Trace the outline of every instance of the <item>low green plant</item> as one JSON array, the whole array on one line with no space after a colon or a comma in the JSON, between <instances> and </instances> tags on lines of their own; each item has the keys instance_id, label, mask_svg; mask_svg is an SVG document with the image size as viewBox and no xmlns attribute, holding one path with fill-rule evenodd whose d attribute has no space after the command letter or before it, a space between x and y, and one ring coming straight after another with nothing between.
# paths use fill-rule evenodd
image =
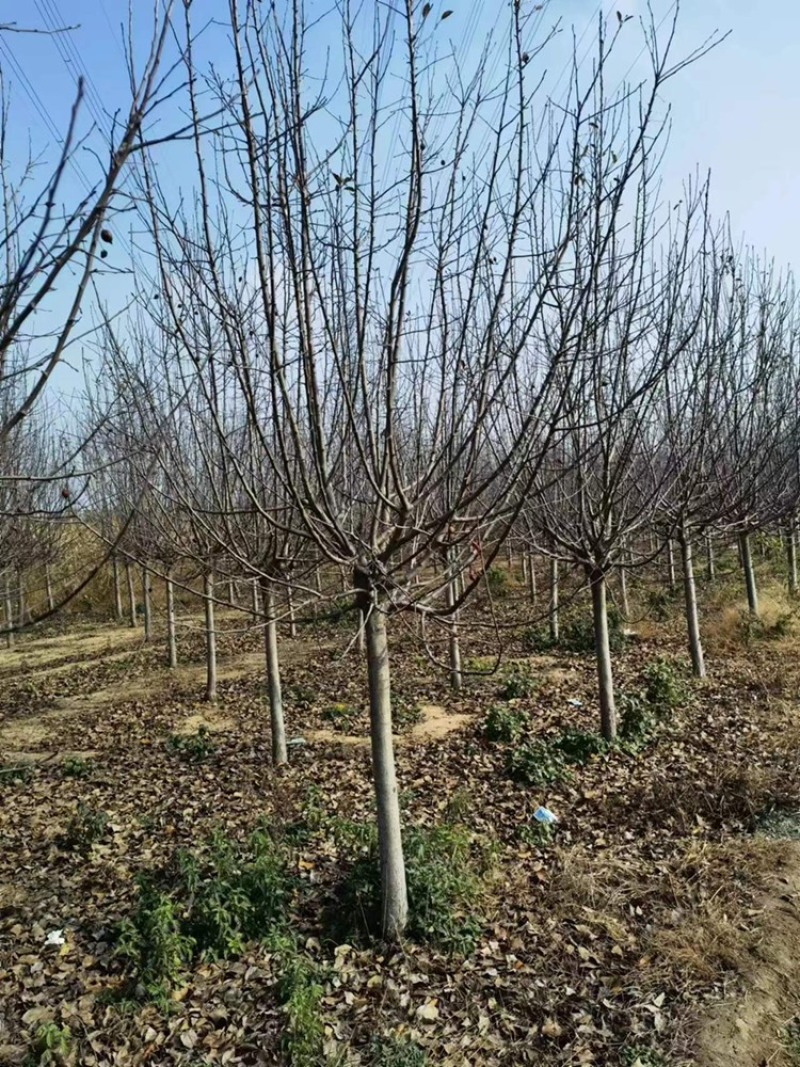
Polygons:
<instances>
[{"instance_id":1,"label":"low green plant","mask_svg":"<svg viewBox=\"0 0 800 1067\"><path fill-rule=\"evenodd\" d=\"M427 1055L423 1048L409 1037L387 1035L374 1037L370 1046L370 1067L427 1067L428 1061Z\"/></svg>"},{"instance_id":2,"label":"low green plant","mask_svg":"<svg viewBox=\"0 0 800 1067\"><path fill-rule=\"evenodd\" d=\"M171 734L167 740L167 750L187 762L196 763L206 762L216 754L217 749L209 730L204 726L200 726L196 734L189 734L185 735Z\"/></svg>"},{"instance_id":3,"label":"low green plant","mask_svg":"<svg viewBox=\"0 0 800 1067\"><path fill-rule=\"evenodd\" d=\"M33 767L29 764L11 764L0 767L0 786L5 785L12 786L29 783L33 777Z\"/></svg>"},{"instance_id":4,"label":"low green plant","mask_svg":"<svg viewBox=\"0 0 800 1067\"><path fill-rule=\"evenodd\" d=\"M644 672L645 680L644 697L660 717L667 717L672 711L686 703L689 697L689 688L674 663L662 658L648 665Z\"/></svg>"},{"instance_id":5,"label":"low green plant","mask_svg":"<svg viewBox=\"0 0 800 1067\"><path fill-rule=\"evenodd\" d=\"M409 911L407 934L412 939L433 944L444 951L467 954L473 950L483 927L479 911L488 860L473 853L471 836L464 826L443 824L432 828L414 827L406 835L405 850ZM338 899L329 916L337 938L360 933L379 938L381 913L380 872L377 842L374 838L352 865L340 888Z\"/></svg>"},{"instance_id":6,"label":"low green plant","mask_svg":"<svg viewBox=\"0 0 800 1067\"><path fill-rule=\"evenodd\" d=\"M792 633L794 626L794 620L791 614L787 613L780 614L773 622L767 622L762 618L752 615L749 611L743 610L740 616L740 625L744 642L747 646L754 640L779 640L788 636Z\"/></svg>"},{"instance_id":7,"label":"low green plant","mask_svg":"<svg viewBox=\"0 0 800 1067\"><path fill-rule=\"evenodd\" d=\"M653 706L647 701L642 693L623 693L618 694L617 703L617 708L619 716L619 736L623 742L636 748L646 743L651 737L657 724L657 715Z\"/></svg>"},{"instance_id":8,"label":"low green plant","mask_svg":"<svg viewBox=\"0 0 800 1067\"><path fill-rule=\"evenodd\" d=\"M207 959L224 958L240 954L248 941L266 937L282 927L291 887L286 854L266 830L257 830L244 842L232 841L218 830L199 852L179 851L167 869L142 878L138 906L132 918L122 924L117 953L129 960L148 993L176 985L185 967L196 957Z\"/></svg>"},{"instance_id":9,"label":"low green plant","mask_svg":"<svg viewBox=\"0 0 800 1067\"><path fill-rule=\"evenodd\" d=\"M90 776L93 770L93 763L89 760L79 757L69 757L63 761L62 772L65 777L82 778L86 778Z\"/></svg>"},{"instance_id":10,"label":"low green plant","mask_svg":"<svg viewBox=\"0 0 800 1067\"><path fill-rule=\"evenodd\" d=\"M286 687L286 695L289 702L298 707L307 710L311 708L317 699L317 694L314 689L307 685L302 683L296 683Z\"/></svg>"},{"instance_id":11,"label":"low green plant","mask_svg":"<svg viewBox=\"0 0 800 1067\"><path fill-rule=\"evenodd\" d=\"M502 598L509 594L509 577L507 572L497 567L490 567L485 574L485 578L488 589L492 597L498 598Z\"/></svg>"},{"instance_id":12,"label":"low green plant","mask_svg":"<svg viewBox=\"0 0 800 1067\"><path fill-rule=\"evenodd\" d=\"M563 732L553 745L563 756L569 764L584 765L594 756L603 754L608 751L608 744L600 735L578 730L570 729Z\"/></svg>"},{"instance_id":13,"label":"low green plant","mask_svg":"<svg viewBox=\"0 0 800 1067\"><path fill-rule=\"evenodd\" d=\"M445 816L447 822L459 824L463 823L465 816L469 814L473 809L474 805L474 799L472 794L468 788L463 787L455 790L448 799Z\"/></svg>"},{"instance_id":14,"label":"low green plant","mask_svg":"<svg viewBox=\"0 0 800 1067\"><path fill-rule=\"evenodd\" d=\"M505 677L501 686L498 691L498 696L505 701L531 697L536 690L537 684L528 671L523 669L519 669L511 672Z\"/></svg>"},{"instance_id":15,"label":"low green plant","mask_svg":"<svg viewBox=\"0 0 800 1067\"><path fill-rule=\"evenodd\" d=\"M593 653L595 649L595 636L594 623L592 617L579 617L565 620L561 627L559 646L565 650L577 653ZM615 605L611 604L607 610L607 618L609 647L612 652L622 651L626 647L627 640L624 630L624 620L620 611Z\"/></svg>"},{"instance_id":16,"label":"low green plant","mask_svg":"<svg viewBox=\"0 0 800 1067\"><path fill-rule=\"evenodd\" d=\"M345 703L336 702L322 711L322 718L331 723L336 729L346 729L350 728L357 717L359 713L357 709Z\"/></svg>"},{"instance_id":17,"label":"low green plant","mask_svg":"<svg viewBox=\"0 0 800 1067\"><path fill-rule=\"evenodd\" d=\"M316 1067L324 1061L323 1052L324 1028L321 1010L321 1001L324 994L324 989L319 979L319 969L309 957L300 951L294 939L285 934L277 934L269 940L268 947L277 961L280 971L276 991L286 1017L286 1023L282 1038L283 1048L292 1067Z\"/></svg>"},{"instance_id":18,"label":"low green plant","mask_svg":"<svg viewBox=\"0 0 800 1067\"><path fill-rule=\"evenodd\" d=\"M171 988L179 984L183 971L192 961L196 943L184 932L182 908L170 893L157 885L152 879L145 876L139 880L139 897L136 910L130 919L123 920L119 927L116 954L131 964L144 992L152 999L165 1000Z\"/></svg>"},{"instance_id":19,"label":"low green plant","mask_svg":"<svg viewBox=\"0 0 800 1067\"><path fill-rule=\"evenodd\" d=\"M65 848L86 853L90 851L92 847L104 838L108 830L109 817L104 811L91 807L83 802L79 802L67 825L62 841Z\"/></svg>"},{"instance_id":20,"label":"low green plant","mask_svg":"<svg viewBox=\"0 0 800 1067\"><path fill-rule=\"evenodd\" d=\"M495 705L490 708L485 721L485 733L488 740L493 743L508 743L516 741L521 735L528 721L528 717L523 711L503 705Z\"/></svg>"},{"instance_id":21,"label":"low green plant","mask_svg":"<svg viewBox=\"0 0 800 1067\"><path fill-rule=\"evenodd\" d=\"M74 1039L69 1026L59 1027L53 1022L48 1022L39 1026L35 1033L29 1050L24 1062L24 1067L48 1067L52 1065L62 1064L73 1053Z\"/></svg>"},{"instance_id":22,"label":"low green plant","mask_svg":"<svg viewBox=\"0 0 800 1067\"><path fill-rule=\"evenodd\" d=\"M423 718L423 713L421 707L416 703L400 699L393 699L392 711L393 717L393 723L395 730L402 732L410 729L421 722Z\"/></svg>"},{"instance_id":23,"label":"low green plant","mask_svg":"<svg viewBox=\"0 0 800 1067\"><path fill-rule=\"evenodd\" d=\"M570 776L565 757L556 744L539 739L532 739L516 746L507 753L506 768L511 777L526 784L539 788L544 788L569 780Z\"/></svg>"}]
</instances>

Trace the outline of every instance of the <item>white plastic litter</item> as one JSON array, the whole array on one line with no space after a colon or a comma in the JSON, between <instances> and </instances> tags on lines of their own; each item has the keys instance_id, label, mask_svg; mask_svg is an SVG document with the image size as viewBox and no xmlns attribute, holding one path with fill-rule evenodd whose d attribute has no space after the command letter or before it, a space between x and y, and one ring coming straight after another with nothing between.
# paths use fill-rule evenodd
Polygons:
<instances>
[{"instance_id":1,"label":"white plastic litter","mask_svg":"<svg viewBox=\"0 0 800 1067\"><path fill-rule=\"evenodd\" d=\"M66 942L63 929L58 929L48 933L45 943L46 946L63 946Z\"/></svg>"},{"instance_id":2,"label":"white plastic litter","mask_svg":"<svg viewBox=\"0 0 800 1067\"><path fill-rule=\"evenodd\" d=\"M545 824L553 824L559 821L557 816L546 807L540 806L533 814L533 818L539 822Z\"/></svg>"},{"instance_id":3,"label":"white plastic litter","mask_svg":"<svg viewBox=\"0 0 800 1067\"><path fill-rule=\"evenodd\" d=\"M567 703L573 707L578 708L582 707L583 703L580 699L576 698L571 698L567 700Z\"/></svg>"}]
</instances>

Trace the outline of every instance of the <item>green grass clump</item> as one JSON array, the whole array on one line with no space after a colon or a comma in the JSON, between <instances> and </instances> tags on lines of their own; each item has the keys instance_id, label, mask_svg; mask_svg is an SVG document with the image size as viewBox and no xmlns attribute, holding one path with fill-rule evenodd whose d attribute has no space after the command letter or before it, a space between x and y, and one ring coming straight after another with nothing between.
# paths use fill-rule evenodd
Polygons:
<instances>
[{"instance_id":1,"label":"green grass clump","mask_svg":"<svg viewBox=\"0 0 800 1067\"><path fill-rule=\"evenodd\" d=\"M518 745L507 753L506 768L511 777L530 786L545 788L568 780L570 776L565 755L551 742L535 738Z\"/></svg>"},{"instance_id":2,"label":"green grass clump","mask_svg":"<svg viewBox=\"0 0 800 1067\"><path fill-rule=\"evenodd\" d=\"M496 705L488 710L484 728L487 739L493 743L508 743L516 741L522 734L529 718L523 711L502 705Z\"/></svg>"},{"instance_id":3,"label":"green grass clump","mask_svg":"<svg viewBox=\"0 0 800 1067\"><path fill-rule=\"evenodd\" d=\"M257 830L244 843L233 841L220 832L213 834L206 847L197 852L179 851L169 869L144 876L140 881L139 903L134 915L121 925L117 952L132 964L136 977L150 994L176 986L185 968L196 958L211 959L225 958L241 954L247 942L266 937L283 927L292 886L285 852L265 830Z\"/></svg>"},{"instance_id":4,"label":"green grass clump","mask_svg":"<svg viewBox=\"0 0 800 1067\"><path fill-rule=\"evenodd\" d=\"M431 828L413 827L408 832L404 841L409 905L409 918L406 933L411 939L432 944L443 951L467 954L473 950L482 930L479 906L485 889L486 859L474 854L471 836L465 827L448 823ZM341 885L336 903L330 914L332 930L337 939L361 933L373 938L380 937L381 903L379 858L377 840L373 834L368 844L362 845L361 852Z\"/></svg>"},{"instance_id":5,"label":"green grass clump","mask_svg":"<svg viewBox=\"0 0 800 1067\"><path fill-rule=\"evenodd\" d=\"M31 1046L23 1063L23 1067L49 1067L62 1064L73 1054L74 1040L69 1026L59 1027L53 1022L48 1022L39 1026L31 1042Z\"/></svg>"},{"instance_id":6,"label":"green grass clump","mask_svg":"<svg viewBox=\"0 0 800 1067\"><path fill-rule=\"evenodd\" d=\"M281 1042L289 1063L294 1067L317 1067L324 1062L323 1048L324 1030L321 1005L324 989L320 981L319 968L307 955L300 951L293 938L285 933L275 935L268 941L268 947L278 962L280 973L276 989L286 1020Z\"/></svg>"},{"instance_id":7,"label":"green grass clump","mask_svg":"<svg viewBox=\"0 0 800 1067\"><path fill-rule=\"evenodd\" d=\"M504 679L498 693L499 698L507 701L531 697L536 691L537 683L527 670L519 669L510 672Z\"/></svg>"},{"instance_id":8,"label":"green grass clump","mask_svg":"<svg viewBox=\"0 0 800 1067\"><path fill-rule=\"evenodd\" d=\"M200 763L208 761L216 754L216 746L207 727L201 725L196 734L185 735L173 734L167 739L167 750L187 762L192 763Z\"/></svg>"}]
</instances>

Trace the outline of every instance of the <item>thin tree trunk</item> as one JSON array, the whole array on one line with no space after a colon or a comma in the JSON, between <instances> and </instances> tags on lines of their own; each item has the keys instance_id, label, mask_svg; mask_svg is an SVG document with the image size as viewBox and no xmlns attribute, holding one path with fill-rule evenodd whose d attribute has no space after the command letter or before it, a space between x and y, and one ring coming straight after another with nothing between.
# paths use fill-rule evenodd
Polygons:
<instances>
[{"instance_id":1,"label":"thin tree trunk","mask_svg":"<svg viewBox=\"0 0 800 1067\"><path fill-rule=\"evenodd\" d=\"M177 656L176 625L174 595L174 587L172 577L172 570L168 569L165 580L167 627L168 666L173 669L177 667Z\"/></svg>"},{"instance_id":2,"label":"thin tree trunk","mask_svg":"<svg viewBox=\"0 0 800 1067\"><path fill-rule=\"evenodd\" d=\"M450 680L452 690L459 692L462 687L462 669L457 614L452 612L448 617L449 639ZM450 577L446 585L446 605L449 612L453 609L457 599L457 584L458 576L453 559L449 560Z\"/></svg>"},{"instance_id":3,"label":"thin tree trunk","mask_svg":"<svg viewBox=\"0 0 800 1067\"><path fill-rule=\"evenodd\" d=\"M535 564L535 558L533 553L529 553L528 574L528 584L530 601L532 605L536 605L537 599L537 590Z\"/></svg>"},{"instance_id":4,"label":"thin tree trunk","mask_svg":"<svg viewBox=\"0 0 800 1067\"><path fill-rule=\"evenodd\" d=\"M713 541L710 535L706 534L705 538L706 554L706 568L707 578L709 582L713 582L716 576L715 567L715 561Z\"/></svg>"},{"instance_id":5,"label":"thin tree trunk","mask_svg":"<svg viewBox=\"0 0 800 1067\"><path fill-rule=\"evenodd\" d=\"M627 559L627 555L624 544L621 547L621 562L618 569L619 575L621 605L623 618L627 621L630 617L630 607L628 591L627 570L626 565Z\"/></svg>"},{"instance_id":6,"label":"thin tree trunk","mask_svg":"<svg viewBox=\"0 0 800 1067\"><path fill-rule=\"evenodd\" d=\"M676 571L673 542L672 538L668 537L666 543L667 557L668 580L670 593L674 595L677 588Z\"/></svg>"},{"instance_id":7,"label":"thin tree trunk","mask_svg":"<svg viewBox=\"0 0 800 1067\"><path fill-rule=\"evenodd\" d=\"M264 633L267 686L270 714L273 764L277 767L287 763L287 746L281 686L277 639L277 626L275 616L274 591L268 579L262 579L262 597L266 619Z\"/></svg>"},{"instance_id":8,"label":"thin tree trunk","mask_svg":"<svg viewBox=\"0 0 800 1067\"><path fill-rule=\"evenodd\" d=\"M238 606L236 584L233 578L228 578L228 600L231 606L236 607Z\"/></svg>"},{"instance_id":9,"label":"thin tree trunk","mask_svg":"<svg viewBox=\"0 0 800 1067\"><path fill-rule=\"evenodd\" d=\"M216 632L215 628L214 577L214 572L209 569L204 576L204 597L206 632L207 683L206 685L205 700L212 702L216 700L217 692Z\"/></svg>"},{"instance_id":10,"label":"thin tree trunk","mask_svg":"<svg viewBox=\"0 0 800 1067\"><path fill-rule=\"evenodd\" d=\"M251 610L254 617L258 617L260 614L259 579L253 579L251 584L252 594L252 605Z\"/></svg>"},{"instance_id":11,"label":"thin tree trunk","mask_svg":"<svg viewBox=\"0 0 800 1067\"><path fill-rule=\"evenodd\" d=\"M594 573L591 579L592 601L599 691L601 726L602 735L609 743L616 738L617 730L615 698L608 628L606 578L603 573Z\"/></svg>"},{"instance_id":12,"label":"thin tree trunk","mask_svg":"<svg viewBox=\"0 0 800 1067\"><path fill-rule=\"evenodd\" d=\"M6 647L9 649L13 648L15 643L15 635L12 629L14 625L12 588L10 571L6 570L5 577L4 602L5 624L7 629L6 638Z\"/></svg>"},{"instance_id":13,"label":"thin tree trunk","mask_svg":"<svg viewBox=\"0 0 800 1067\"><path fill-rule=\"evenodd\" d=\"M24 578L22 570L18 567L17 572L17 593L18 621L20 626L25 626L29 620L30 616L28 611L26 591Z\"/></svg>"},{"instance_id":14,"label":"thin tree trunk","mask_svg":"<svg viewBox=\"0 0 800 1067\"><path fill-rule=\"evenodd\" d=\"M557 558L551 558L550 563L550 599L549 622L550 637L553 643L558 643L560 636L559 613L559 566Z\"/></svg>"},{"instance_id":15,"label":"thin tree trunk","mask_svg":"<svg viewBox=\"0 0 800 1067\"><path fill-rule=\"evenodd\" d=\"M758 597L752 556L750 536L749 532L744 532L739 535L739 545L747 592L748 606L751 615L757 617L759 613Z\"/></svg>"},{"instance_id":16,"label":"thin tree trunk","mask_svg":"<svg viewBox=\"0 0 800 1067\"><path fill-rule=\"evenodd\" d=\"M133 570L130 561L126 560L125 565L129 605L129 624L134 629L137 625L136 599L133 574Z\"/></svg>"},{"instance_id":17,"label":"thin tree trunk","mask_svg":"<svg viewBox=\"0 0 800 1067\"><path fill-rule=\"evenodd\" d=\"M116 557L113 557L112 562L114 594L114 608L116 621L121 624L123 620L123 609L121 583L119 569L119 563Z\"/></svg>"},{"instance_id":18,"label":"thin tree trunk","mask_svg":"<svg viewBox=\"0 0 800 1067\"><path fill-rule=\"evenodd\" d=\"M396 941L402 936L408 918L408 902L401 827L399 797L395 766L392 731L390 676L385 616L373 603L366 610L366 628L370 707L371 745L378 825L381 871L383 936L389 941Z\"/></svg>"},{"instance_id":19,"label":"thin tree trunk","mask_svg":"<svg viewBox=\"0 0 800 1067\"><path fill-rule=\"evenodd\" d=\"M527 553L523 551L521 555L522 567L522 575L523 585L527 586L528 582L528 576L529 558Z\"/></svg>"},{"instance_id":20,"label":"thin tree trunk","mask_svg":"<svg viewBox=\"0 0 800 1067\"><path fill-rule=\"evenodd\" d=\"M366 651L366 632L365 617L363 609L359 606L357 614L358 618L357 643L357 650L360 654L364 654Z\"/></svg>"},{"instance_id":21,"label":"thin tree trunk","mask_svg":"<svg viewBox=\"0 0 800 1067\"><path fill-rule=\"evenodd\" d=\"M785 532L785 542L787 558L787 581L789 594L793 597L797 594L798 586L797 552L796 547L796 540L794 524L793 521L787 528Z\"/></svg>"},{"instance_id":22,"label":"thin tree trunk","mask_svg":"<svg viewBox=\"0 0 800 1067\"><path fill-rule=\"evenodd\" d=\"M297 636L297 628L294 604L294 598L292 584L287 584L287 603L289 622L289 637L294 640Z\"/></svg>"},{"instance_id":23,"label":"thin tree trunk","mask_svg":"<svg viewBox=\"0 0 800 1067\"><path fill-rule=\"evenodd\" d=\"M55 604L53 591L52 576L49 563L45 565L45 576L46 592L48 611L53 612Z\"/></svg>"},{"instance_id":24,"label":"thin tree trunk","mask_svg":"<svg viewBox=\"0 0 800 1067\"><path fill-rule=\"evenodd\" d=\"M148 570L146 566L142 564L142 581L143 603L144 627L144 638L145 642L149 642L152 637L152 618L151 589Z\"/></svg>"},{"instance_id":25,"label":"thin tree trunk","mask_svg":"<svg viewBox=\"0 0 800 1067\"><path fill-rule=\"evenodd\" d=\"M683 577L687 626L690 653L693 671L696 676L701 678L706 676L706 672L700 632L691 538L685 527L680 530L679 537L683 568Z\"/></svg>"}]
</instances>

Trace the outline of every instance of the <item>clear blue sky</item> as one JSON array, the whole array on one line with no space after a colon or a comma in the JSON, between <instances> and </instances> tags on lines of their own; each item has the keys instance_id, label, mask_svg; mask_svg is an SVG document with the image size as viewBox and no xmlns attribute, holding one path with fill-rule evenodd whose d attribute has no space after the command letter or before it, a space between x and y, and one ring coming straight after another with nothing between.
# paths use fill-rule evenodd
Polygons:
<instances>
[{"instance_id":1,"label":"clear blue sky","mask_svg":"<svg viewBox=\"0 0 800 1067\"><path fill-rule=\"evenodd\" d=\"M697 169L712 171L712 207L717 218L729 211L733 234L783 263L796 261L800 228L797 204L797 175L800 170L800 146L796 133L800 111L800 79L797 75L797 57L800 40L800 5L794 0L774 0L768 7L750 0L683 0L680 27L681 42L697 45L715 29L730 30L732 35L714 52L670 83L668 97L673 109L673 133L664 172L666 197L679 197L682 180ZM28 144L53 156L54 136L26 92L22 72L57 130L64 130L79 68L74 53L67 64L52 37L3 33L0 48L0 65L12 98L11 143L21 152ZM120 23L127 20L128 0L5 0L0 20L38 29L63 24L77 27L68 38L90 76L100 102L109 112L126 104L126 75L120 43ZM448 0L446 6L454 10L446 26L456 45L474 54L497 19L497 6L480 0ZM540 17L546 25L560 18L566 31L573 23L588 48L599 9L594 0L547 0ZM141 46L148 36L153 0L132 0L135 20L135 38ZM227 0L195 0L193 7L196 26L214 15L227 17ZM212 28L203 39L205 56L225 55L224 30ZM620 0L604 7L606 13L639 14L645 7L645 0ZM567 32L545 61L556 72L568 38ZM163 158L180 182L180 151L168 148ZM652 0L657 16L669 8L668 0ZM84 170L91 175L93 163L87 152ZM323 0L308 0L308 7L320 6ZM68 180L80 188L74 172ZM531 7L536 0L522 0Z\"/></svg>"}]
</instances>

